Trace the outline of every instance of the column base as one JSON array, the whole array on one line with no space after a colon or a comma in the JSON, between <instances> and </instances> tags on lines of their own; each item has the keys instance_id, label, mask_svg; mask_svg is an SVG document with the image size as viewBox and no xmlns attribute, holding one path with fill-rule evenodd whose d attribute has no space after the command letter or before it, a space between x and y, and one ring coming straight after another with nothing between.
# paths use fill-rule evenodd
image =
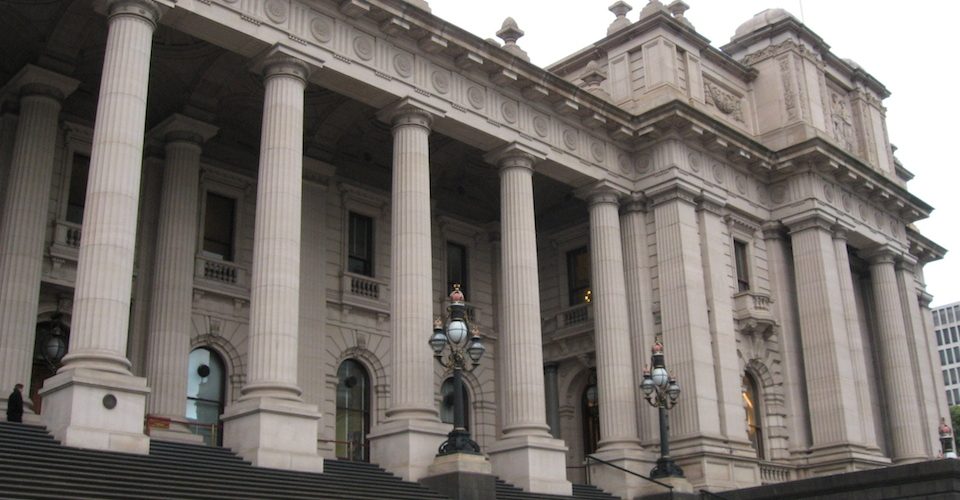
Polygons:
<instances>
[{"instance_id":1,"label":"column base","mask_svg":"<svg viewBox=\"0 0 960 500\"><path fill-rule=\"evenodd\" d=\"M589 460L586 465L590 467L589 475L591 482L609 493L621 498L633 498L641 493L649 490L648 485L654 492L658 488L663 491L668 490L634 475L604 464ZM648 476L656 461L656 456L637 447L604 450L593 453L595 457L635 473Z\"/></svg>"},{"instance_id":2,"label":"column base","mask_svg":"<svg viewBox=\"0 0 960 500\"><path fill-rule=\"evenodd\" d=\"M494 472L498 477L528 492L572 496L572 486L566 477L566 454L567 448L564 441L545 435L543 436L521 436L509 437L498 441L488 449Z\"/></svg>"},{"instance_id":3,"label":"column base","mask_svg":"<svg viewBox=\"0 0 960 500\"><path fill-rule=\"evenodd\" d=\"M226 409L222 417L224 431L223 444L256 466L318 473L323 472L323 459L317 452L318 422L321 416L316 407L298 401L261 397L255 397L237 402Z\"/></svg>"},{"instance_id":4,"label":"column base","mask_svg":"<svg viewBox=\"0 0 960 500\"><path fill-rule=\"evenodd\" d=\"M496 478L492 473L492 466L485 456L465 453L456 453L437 457L428 468L427 476L420 479L421 483L434 490L454 500L484 500L495 498L496 492Z\"/></svg>"},{"instance_id":5,"label":"column base","mask_svg":"<svg viewBox=\"0 0 960 500\"><path fill-rule=\"evenodd\" d=\"M150 438L143 433L146 397L149 392L145 378L122 374L82 368L77 368L56 375L46 380L40 394L43 398L42 420L54 437L66 446L141 454L148 454Z\"/></svg>"},{"instance_id":6,"label":"column base","mask_svg":"<svg viewBox=\"0 0 960 500\"><path fill-rule=\"evenodd\" d=\"M451 426L438 421L398 419L386 421L367 435L370 444L371 460L392 473L398 475L406 481L417 481L428 475L428 469L433 463L440 445L446 438Z\"/></svg>"}]
</instances>

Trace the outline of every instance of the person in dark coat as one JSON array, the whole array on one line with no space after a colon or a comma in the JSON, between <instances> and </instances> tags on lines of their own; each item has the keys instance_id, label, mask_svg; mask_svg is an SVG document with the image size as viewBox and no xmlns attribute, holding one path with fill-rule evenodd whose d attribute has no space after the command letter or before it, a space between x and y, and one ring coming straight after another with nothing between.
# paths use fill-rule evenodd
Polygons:
<instances>
[{"instance_id":1,"label":"person in dark coat","mask_svg":"<svg viewBox=\"0 0 960 500\"><path fill-rule=\"evenodd\" d=\"M23 384L18 383L8 398L7 405L7 420L10 422L22 422L23 408L23 399L22 394Z\"/></svg>"}]
</instances>

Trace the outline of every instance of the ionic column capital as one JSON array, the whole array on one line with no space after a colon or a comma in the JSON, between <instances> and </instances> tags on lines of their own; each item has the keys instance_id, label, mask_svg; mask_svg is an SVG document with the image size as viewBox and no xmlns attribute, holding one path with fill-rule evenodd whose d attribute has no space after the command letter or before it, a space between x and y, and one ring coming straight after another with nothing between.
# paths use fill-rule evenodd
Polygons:
<instances>
[{"instance_id":1,"label":"ionic column capital","mask_svg":"<svg viewBox=\"0 0 960 500\"><path fill-rule=\"evenodd\" d=\"M152 0L107 0L106 6L108 18L112 21L117 18L123 16L130 16L140 18L152 25L155 29L162 14L160 7L157 3Z\"/></svg>"},{"instance_id":2,"label":"ionic column capital","mask_svg":"<svg viewBox=\"0 0 960 500\"><path fill-rule=\"evenodd\" d=\"M782 240L784 237L785 226L778 221L770 221L762 224L761 229L762 236L764 240Z\"/></svg>"},{"instance_id":3,"label":"ionic column capital","mask_svg":"<svg viewBox=\"0 0 960 500\"><path fill-rule=\"evenodd\" d=\"M633 193L621 201L621 215L635 214L637 213L646 214L649 208L649 200L640 193Z\"/></svg>"},{"instance_id":4,"label":"ionic column capital","mask_svg":"<svg viewBox=\"0 0 960 500\"><path fill-rule=\"evenodd\" d=\"M575 190L576 196L586 200L588 204L588 208L591 210L596 206L604 204L613 204L615 207L619 205L621 198L629 195L629 191L619 186L613 184L607 181L599 181L595 183Z\"/></svg>"},{"instance_id":5,"label":"ionic column capital","mask_svg":"<svg viewBox=\"0 0 960 500\"><path fill-rule=\"evenodd\" d=\"M424 128L429 133L432 129L432 125L435 119L445 116L445 111L421 100L409 97L400 100L394 103L377 113L377 116L380 120L391 124L395 129L399 127L411 126Z\"/></svg>"},{"instance_id":6,"label":"ionic column capital","mask_svg":"<svg viewBox=\"0 0 960 500\"><path fill-rule=\"evenodd\" d=\"M546 153L518 142L514 142L495 150L491 151L484 155L484 160L488 163L498 166L501 170L509 168L523 168L531 170L536 163L545 159Z\"/></svg>"},{"instance_id":7,"label":"ionic column capital","mask_svg":"<svg viewBox=\"0 0 960 500\"><path fill-rule=\"evenodd\" d=\"M898 253L893 249L887 246L882 245L863 252L862 256L869 261L871 267L886 264L894 265L897 261Z\"/></svg>"},{"instance_id":8,"label":"ionic column capital","mask_svg":"<svg viewBox=\"0 0 960 500\"><path fill-rule=\"evenodd\" d=\"M262 75L265 82L276 77L290 77L298 80L305 85L312 70L322 68L323 62L283 45L276 44L254 58L249 65L249 69L253 72Z\"/></svg>"}]
</instances>

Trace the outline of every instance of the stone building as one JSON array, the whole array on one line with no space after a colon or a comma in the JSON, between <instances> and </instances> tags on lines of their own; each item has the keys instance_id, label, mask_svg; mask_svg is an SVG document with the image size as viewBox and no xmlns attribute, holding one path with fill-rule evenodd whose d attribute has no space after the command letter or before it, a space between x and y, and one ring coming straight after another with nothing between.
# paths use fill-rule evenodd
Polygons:
<instances>
[{"instance_id":1,"label":"stone building","mask_svg":"<svg viewBox=\"0 0 960 500\"><path fill-rule=\"evenodd\" d=\"M656 415L637 390L652 342L662 336L668 364L683 390L671 414L672 452L694 486L723 489L930 459L938 454L936 424L947 412L921 267L945 252L912 227L933 209L906 190L911 174L896 159L885 128L885 87L861 67L834 54L819 36L783 10L766 10L741 25L728 45L716 49L685 19L683 2L650 2L630 21L628 4L617 2L605 37L546 69L531 64L517 41L524 33L509 18L498 33L503 42L483 40L432 15L424 0L67 0L5 4L0 26L0 200L0 386L27 383L31 397L28 420L42 422L67 445L144 453L150 439L201 440L230 447L258 465L317 471L326 456L374 461L409 480L423 478L448 429L451 387L426 343L453 283L461 284L488 350L478 369L467 375L468 422L498 476L532 492L570 493L570 483L582 481L586 453L646 474L658 454ZM594 466L591 478L609 491L630 497L645 488L635 477Z\"/></svg>"}]
</instances>

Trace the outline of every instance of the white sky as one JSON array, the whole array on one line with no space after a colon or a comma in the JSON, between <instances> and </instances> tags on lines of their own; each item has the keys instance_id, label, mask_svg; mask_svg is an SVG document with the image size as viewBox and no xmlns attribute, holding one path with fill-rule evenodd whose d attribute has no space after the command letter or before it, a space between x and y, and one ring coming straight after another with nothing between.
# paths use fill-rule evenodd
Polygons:
<instances>
[{"instance_id":1,"label":"white sky","mask_svg":"<svg viewBox=\"0 0 960 500\"><path fill-rule=\"evenodd\" d=\"M898 147L897 158L916 176L909 184L910 191L935 208L931 217L916 224L924 235L950 250L946 258L925 266L927 291L934 295L933 306L960 301L960 225L955 222L960 210L960 189L956 157L949 154L949 144L960 139L956 125L960 112L959 71L953 54L954 32L960 28L960 1L932 0L921 3L882 0L686 0L691 7L685 17L716 47L726 44L739 25L764 9L781 7L792 13L821 37L838 57L853 59L891 91L892 96L886 100L889 140ZM606 9L616 0L428 0L433 13L483 38L492 38L507 15L513 17L526 35L517 42L530 56L532 62L544 67L604 37L613 15ZM647 0L627 0L635 8L626 17L635 22Z\"/></svg>"}]
</instances>

